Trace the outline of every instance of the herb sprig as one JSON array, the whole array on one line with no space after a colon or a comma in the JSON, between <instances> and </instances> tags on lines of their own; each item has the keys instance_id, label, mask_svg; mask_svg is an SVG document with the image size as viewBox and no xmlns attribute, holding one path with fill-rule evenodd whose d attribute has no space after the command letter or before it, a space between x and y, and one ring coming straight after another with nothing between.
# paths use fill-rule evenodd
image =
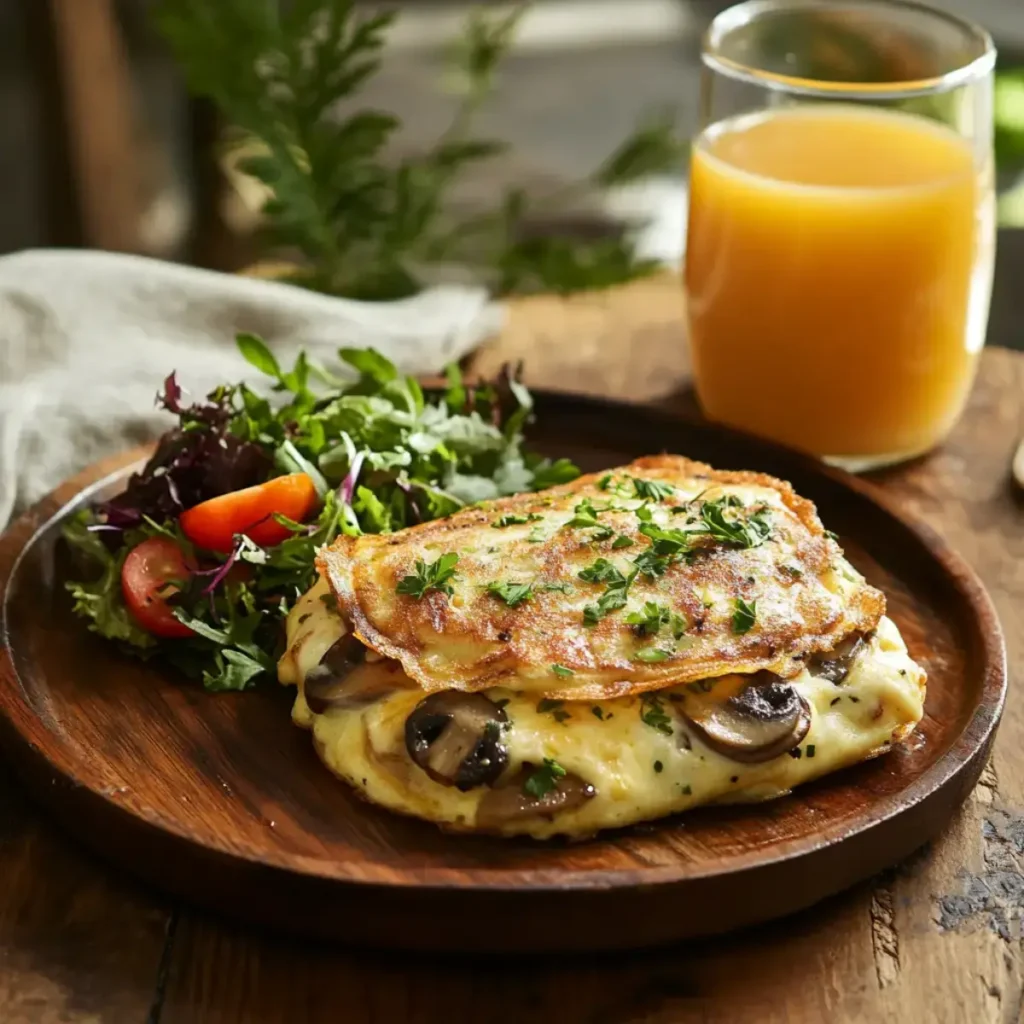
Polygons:
<instances>
[{"instance_id":1,"label":"herb sprig","mask_svg":"<svg viewBox=\"0 0 1024 1024\"><path fill-rule=\"evenodd\" d=\"M160 0L155 16L192 92L212 100L226 121L242 133L240 170L258 180L269 194L262 209L272 243L300 252L304 263L292 281L326 293L366 299L397 298L419 290L431 265L460 263L484 269L488 284L498 292L569 291L605 287L651 273L659 264L639 256L630 233L588 240L539 234L526 226L545 212L564 210L572 196L565 188L532 199L520 188L509 189L495 208L461 219L453 215L450 193L468 168L507 153L507 142L472 134L475 117L490 94L528 3L501 11L474 10L451 53L450 81L461 97L448 127L427 150L396 161L385 156L401 124L393 114L361 105L359 93L380 68L382 51L396 12L363 12L354 0ZM645 121L573 191L581 195L680 167L685 150L668 114Z\"/></svg>"}]
</instances>

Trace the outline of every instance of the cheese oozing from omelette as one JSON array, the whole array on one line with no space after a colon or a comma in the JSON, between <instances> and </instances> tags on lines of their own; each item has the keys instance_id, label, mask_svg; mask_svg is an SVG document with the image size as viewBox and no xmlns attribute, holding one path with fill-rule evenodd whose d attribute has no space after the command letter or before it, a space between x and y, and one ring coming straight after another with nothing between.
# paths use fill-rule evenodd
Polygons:
<instances>
[{"instance_id":1,"label":"cheese oozing from omelette","mask_svg":"<svg viewBox=\"0 0 1024 1024\"><path fill-rule=\"evenodd\" d=\"M329 580L342 615L360 641L385 658L394 659L424 691L509 689L565 700L606 700L731 673L769 671L785 679L801 673L805 658L834 648L845 636L871 633L884 612L884 597L851 567L818 519L813 506L784 482L756 473L718 471L680 456L656 456L539 493L518 495L389 535L342 537L320 555L317 566ZM431 587L430 576L455 558L453 575ZM666 610L659 625L650 618L654 605ZM635 617L648 614L648 625L639 628Z\"/></svg>"},{"instance_id":2,"label":"cheese oozing from omelette","mask_svg":"<svg viewBox=\"0 0 1024 1024\"><path fill-rule=\"evenodd\" d=\"M783 795L801 783L883 752L907 735L923 715L924 672L912 661L895 625L883 616L870 636L845 648L839 657L811 659L792 679L758 684L796 697L795 731L776 738L765 735L755 719L753 740L762 744L759 755L749 735L731 736L728 728L747 729L747 718L722 718L758 678L729 673L716 678L671 685L658 691L599 701L561 701L506 686L475 694L455 691L430 696L394 662L372 654L349 671L343 685L325 695L316 675L326 656L346 640L347 628L322 579L293 609L288 619L288 649L278 668L282 681L300 687L292 715L297 724L312 730L315 746L325 765L370 800L392 810L430 820L451 829L546 838L559 833L580 839L603 829L657 818L705 804L760 801ZM463 787L440 781L430 772L444 765L414 758L409 727L425 703L437 700L484 702L497 710L501 722L486 722L483 734L504 750L500 773L488 784ZM455 745L455 758L476 756L465 744Z\"/></svg>"}]
</instances>

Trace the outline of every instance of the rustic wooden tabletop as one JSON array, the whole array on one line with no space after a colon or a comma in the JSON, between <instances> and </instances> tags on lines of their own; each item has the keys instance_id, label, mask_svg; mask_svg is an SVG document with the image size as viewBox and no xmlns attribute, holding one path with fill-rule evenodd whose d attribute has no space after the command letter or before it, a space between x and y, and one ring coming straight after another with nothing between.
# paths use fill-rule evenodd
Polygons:
<instances>
[{"instance_id":1,"label":"rustic wooden tabletop","mask_svg":"<svg viewBox=\"0 0 1024 1024\"><path fill-rule=\"evenodd\" d=\"M305 944L247 930L161 898L84 854L21 797L16 781L0 767L0 1023L5 1024L323 1024L330 1022L578 1022L855 1024L1021 1024L1024 1012L1024 698L1015 685L1024 671L1024 497L1014 490L1009 473L1013 449L1024 432L1024 355L992 348L984 353L969 409L947 445L926 459L876 475L877 482L943 533L980 574L999 609L1008 643L1011 691L992 762L948 833L894 871L789 919L735 935L652 952L524 961L437 959L358 950L359 920L351 928L357 951ZM568 301L540 298L519 303L500 342L474 359L483 372L507 358L526 358L530 383L690 406L677 282L654 279L619 293Z\"/></svg>"}]
</instances>

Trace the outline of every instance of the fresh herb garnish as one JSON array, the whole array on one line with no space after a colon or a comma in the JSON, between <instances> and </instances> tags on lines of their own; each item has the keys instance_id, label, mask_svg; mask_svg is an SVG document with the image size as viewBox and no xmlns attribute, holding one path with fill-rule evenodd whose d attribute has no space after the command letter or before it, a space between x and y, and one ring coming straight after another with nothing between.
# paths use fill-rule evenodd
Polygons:
<instances>
[{"instance_id":1,"label":"fresh herb garnish","mask_svg":"<svg viewBox=\"0 0 1024 1024\"><path fill-rule=\"evenodd\" d=\"M534 596L533 585L527 583L501 582L491 582L487 587L487 593L501 599L510 607L515 607L529 600Z\"/></svg>"},{"instance_id":2,"label":"fresh herb garnish","mask_svg":"<svg viewBox=\"0 0 1024 1024\"><path fill-rule=\"evenodd\" d=\"M605 558L598 558L595 562L578 573L579 578L587 582L612 584L616 586L626 586L626 578L616 566Z\"/></svg>"},{"instance_id":3,"label":"fresh herb garnish","mask_svg":"<svg viewBox=\"0 0 1024 1024\"><path fill-rule=\"evenodd\" d=\"M641 709L640 716L642 721L649 726L667 735L673 735L672 718L665 712L660 699L656 694L644 693L641 698Z\"/></svg>"},{"instance_id":4,"label":"fresh herb garnish","mask_svg":"<svg viewBox=\"0 0 1024 1024\"><path fill-rule=\"evenodd\" d=\"M503 515L491 524L493 528L503 528L508 526L525 524L529 522L542 520L542 516L535 513L523 514L510 514Z\"/></svg>"},{"instance_id":5,"label":"fresh herb garnish","mask_svg":"<svg viewBox=\"0 0 1024 1024\"><path fill-rule=\"evenodd\" d=\"M258 1L159 0L156 20L192 91L213 101L223 119L252 140L239 166L269 190L262 212L275 244L299 251L302 266L291 281L326 293L364 299L395 299L420 290L434 265L472 265L484 272L484 283L497 292L570 291L607 287L650 273L662 264L640 255L631 232L589 239L524 231L549 205L567 202L565 188L544 196L509 188L493 208L459 218L453 217L452 193L469 170L508 153L505 141L473 135L473 123L492 92L500 64L512 45L527 3L497 11L473 10L453 48L447 78L459 95L451 121L433 144L395 161L390 157L401 123L394 114L372 108L361 91L377 72L395 12L368 11L349 0ZM571 192L585 194L677 169L685 151L669 115L646 121Z\"/></svg>"},{"instance_id":6,"label":"fresh herb garnish","mask_svg":"<svg viewBox=\"0 0 1024 1024\"><path fill-rule=\"evenodd\" d=\"M630 478L637 498L659 501L676 493L676 489L672 486L661 482L632 477Z\"/></svg>"},{"instance_id":7,"label":"fresh herb garnish","mask_svg":"<svg viewBox=\"0 0 1024 1024\"><path fill-rule=\"evenodd\" d=\"M656 554L653 549L648 549L640 553L632 562L638 572L651 578L657 578L665 573L669 565L669 557Z\"/></svg>"},{"instance_id":8,"label":"fresh herb garnish","mask_svg":"<svg viewBox=\"0 0 1024 1024\"><path fill-rule=\"evenodd\" d=\"M613 717L610 715L606 715L605 711L599 705L593 705L591 708L591 712L599 721L604 721L608 718Z\"/></svg>"},{"instance_id":9,"label":"fresh herb garnish","mask_svg":"<svg viewBox=\"0 0 1024 1024\"><path fill-rule=\"evenodd\" d=\"M612 474L606 473L598 480L597 485L598 488L603 491L607 490L613 478Z\"/></svg>"},{"instance_id":10,"label":"fresh herb garnish","mask_svg":"<svg viewBox=\"0 0 1024 1024\"><path fill-rule=\"evenodd\" d=\"M736 510L742 508L742 504L736 496L730 495L713 501L705 501L701 507L701 517L706 531L714 540L744 548L750 548L758 546L766 540L771 531L768 511L764 507L743 518L727 514L727 510Z\"/></svg>"},{"instance_id":11,"label":"fresh herb garnish","mask_svg":"<svg viewBox=\"0 0 1024 1024\"><path fill-rule=\"evenodd\" d=\"M434 562L428 563L418 559L415 564L414 572L400 580L396 588L398 593L420 599L431 591L439 591L449 596L453 594L452 580L456 578L456 565L459 559L458 553L449 552L442 555Z\"/></svg>"},{"instance_id":12,"label":"fresh herb garnish","mask_svg":"<svg viewBox=\"0 0 1024 1024\"><path fill-rule=\"evenodd\" d=\"M552 670L557 676L564 677L569 677L575 674L573 670L563 665L555 663L550 666Z\"/></svg>"},{"instance_id":13,"label":"fresh herb garnish","mask_svg":"<svg viewBox=\"0 0 1024 1024\"><path fill-rule=\"evenodd\" d=\"M756 600L747 603L742 597L736 597L733 603L732 632L739 635L747 633L754 626L756 619Z\"/></svg>"},{"instance_id":14,"label":"fresh herb garnish","mask_svg":"<svg viewBox=\"0 0 1024 1024\"><path fill-rule=\"evenodd\" d=\"M593 626L610 613L625 606L629 587L635 578L636 568L627 577L614 564L603 558L599 558L590 566L580 571L578 576L587 582L606 584L607 589L598 599L596 604L586 604L583 614L584 625Z\"/></svg>"},{"instance_id":15,"label":"fresh herb garnish","mask_svg":"<svg viewBox=\"0 0 1024 1024\"><path fill-rule=\"evenodd\" d=\"M664 627L677 640L681 638L687 629L687 623L684 617L662 604L648 601L644 605L642 610L628 614L625 621L634 627L634 631L640 636L656 636Z\"/></svg>"},{"instance_id":16,"label":"fresh herb garnish","mask_svg":"<svg viewBox=\"0 0 1024 1024\"><path fill-rule=\"evenodd\" d=\"M838 543L839 539L838 534L831 530L825 528L824 533L825 537L834 541Z\"/></svg>"},{"instance_id":17,"label":"fresh herb garnish","mask_svg":"<svg viewBox=\"0 0 1024 1024\"><path fill-rule=\"evenodd\" d=\"M675 528L662 528L651 522L644 522L639 528L639 532L651 540L654 553L663 556L670 556L687 552L691 545L689 532Z\"/></svg>"},{"instance_id":18,"label":"fresh herb garnish","mask_svg":"<svg viewBox=\"0 0 1024 1024\"><path fill-rule=\"evenodd\" d=\"M617 550L633 546L635 542L630 537L620 534L615 540L612 545L612 550Z\"/></svg>"},{"instance_id":19,"label":"fresh herb garnish","mask_svg":"<svg viewBox=\"0 0 1024 1024\"><path fill-rule=\"evenodd\" d=\"M571 718L571 714L564 709L564 702L558 699L544 698L537 703L536 709L538 713L550 713L557 723L563 724L566 721Z\"/></svg>"},{"instance_id":20,"label":"fresh herb garnish","mask_svg":"<svg viewBox=\"0 0 1024 1024\"><path fill-rule=\"evenodd\" d=\"M636 652L633 657L637 660L648 663L654 663L666 661L673 656L673 652L662 648L646 648Z\"/></svg>"},{"instance_id":21,"label":"fresh herb garnish","mask_svg":"<svg viewBox=\"0 0 1024 1024\"><path fill-rule=\"evenodd\" d=\"M559 779L567 775L566 769L553 759L544 758L542 766L538 767L529 775L523 785L523 793L540 800L557 788Z\"/></svg>"}]
</instances>

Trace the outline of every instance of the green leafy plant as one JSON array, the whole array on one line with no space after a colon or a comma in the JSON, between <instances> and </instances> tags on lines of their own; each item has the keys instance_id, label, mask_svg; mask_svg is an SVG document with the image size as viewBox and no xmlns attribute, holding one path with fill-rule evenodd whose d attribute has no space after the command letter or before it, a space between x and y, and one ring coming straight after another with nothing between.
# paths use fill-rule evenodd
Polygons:
<instances>
[{"instance_id":1,"label":"green leafy plant","mask_svg":"<svg viewBox=\"0 0 1024 1024\"><path fill-rule=\"evenodd\" d=\"M155 16L194 93L208 98L259 152L242 159L241 168L267 186L270 196L263 209L271 241L301 254L293 282L327 293L374 300L408 295L422 286L427 268L442 262L479 267L490 285L502 293L541 290L569 291L613 285L650 272L657 264L639 257L628 235L587 240L530 233L526 225L592 188L620 185L678 165L684 151L666 115L644 123L583 182L540 199L528 198L522 190L510 189L494 210L463 218L454 217L449 200L453 186L469 166L507 152L506 142L472 135L474 117L491 90L527 5L473 13L452 49L450 62L462 98L449 126L428 151L393 162L384 153L400 123L392 113L358 107L358 91L380 67L381 53L394 13L361 14L350 0L160 0Z\"/></svg>"}]
</instances>

